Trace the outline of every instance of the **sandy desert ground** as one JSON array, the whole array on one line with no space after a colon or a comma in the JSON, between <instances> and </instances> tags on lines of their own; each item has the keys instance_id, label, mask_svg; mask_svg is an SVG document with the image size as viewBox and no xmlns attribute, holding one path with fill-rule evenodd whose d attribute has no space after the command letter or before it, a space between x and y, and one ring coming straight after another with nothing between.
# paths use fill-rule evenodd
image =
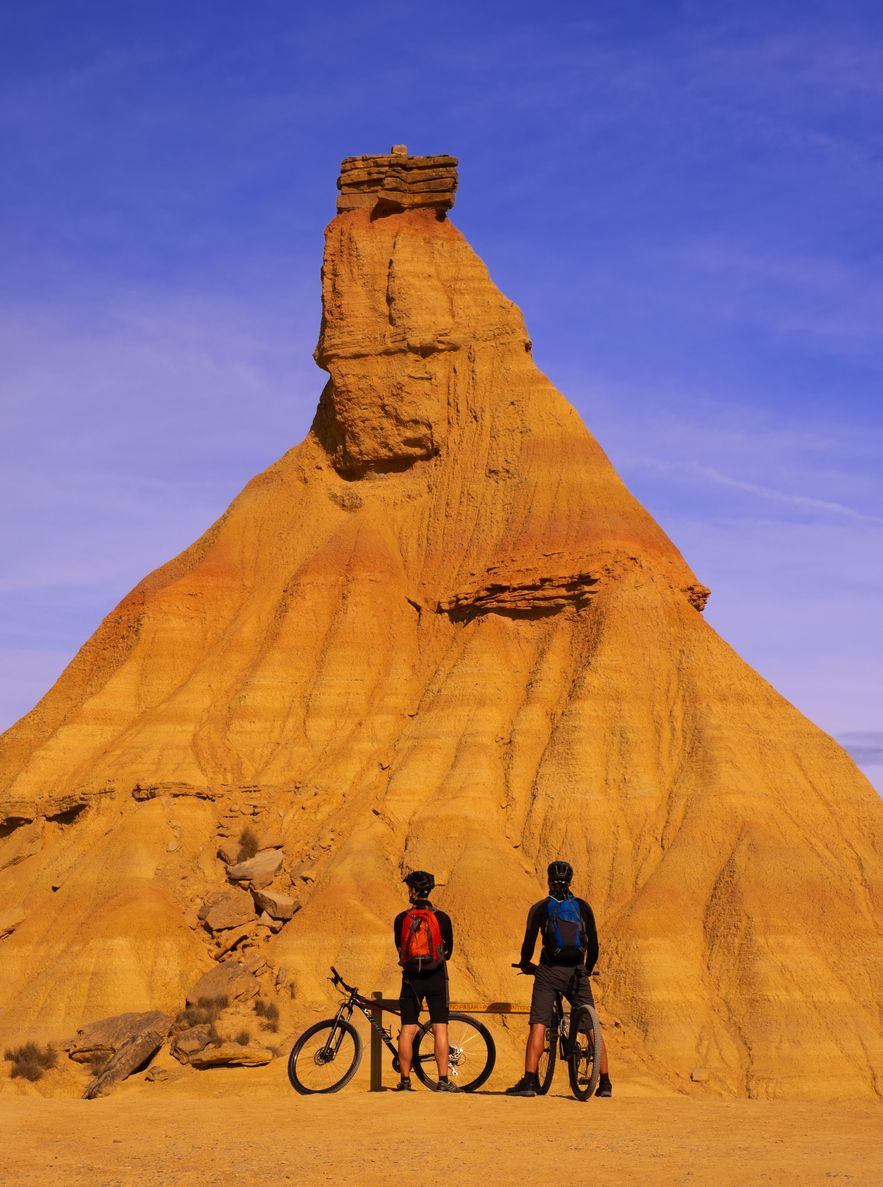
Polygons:
<instances>
[{"instance_id":1,"label":"sandy desert ground","mask_svg":"<svg viewBox=\"0 0 883 1187\"><path fill-rule=\"evenodd\" d=\"M420 1088L408 1097L368 1092L364 1063L357 1080L341 1093L326 1097L298 1097L288 1087L281 1059L264 1070L185 1075L160 1087L135 1076L112 1097L92 1102L45 1098L29 1087L24 1095L4 1093L0 1115L0 1139L4 1153L0 1181L19 1187L63 1183L70 1187L147 1187L273 1184L434 1184L451 1182L560 1184L721 1185L728 1187L847 1184L877 1187L883 1180L883 1107L874 1104L693 1099L683 1096L650 1096L642 1086L619 1082L614 1099L578 1103L568 1095L560 1068L549 1097L515 1101L502 1095L509 1078L495 1074L485 1090L470 1096L440 1097Z\"/></svg>"}]
</instances>

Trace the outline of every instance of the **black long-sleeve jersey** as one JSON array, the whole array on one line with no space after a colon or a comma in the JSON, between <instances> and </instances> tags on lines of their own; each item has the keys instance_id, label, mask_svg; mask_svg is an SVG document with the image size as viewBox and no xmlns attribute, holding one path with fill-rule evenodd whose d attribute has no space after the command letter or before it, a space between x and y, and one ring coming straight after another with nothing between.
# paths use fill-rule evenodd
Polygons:
<instances>
[{"instance_id":1,"label":"black long-sleeve jersey","mask_svg":"<svg viewBox=\"0 0 883 1187\"><path fill-rule=\"evenodd\" d=\"M528 913L524 939L521 951L521 964L531 963L538 936L548 920L548 896L533 905ZM586 931L587 943L585 958L585 966L588 972L592 971L598 959L599 949L596 925L592 909L584 900L576 898ZM540 959L540 964L576 967L580 960L566 959L548 954L544 946Z\"/></svg>"}]
</instances>

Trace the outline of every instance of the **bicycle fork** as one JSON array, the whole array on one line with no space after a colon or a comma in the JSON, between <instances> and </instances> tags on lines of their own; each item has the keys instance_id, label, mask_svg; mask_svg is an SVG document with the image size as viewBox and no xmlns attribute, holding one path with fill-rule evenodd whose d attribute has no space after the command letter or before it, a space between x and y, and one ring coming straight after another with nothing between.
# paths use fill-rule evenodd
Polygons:
<instances>
[{"instance_id":1,"label":"bicycle fork","mask_svg":"<svg viewBox=\"0 0 883 1187\"><path fill-rule=\"evenodd\" d=\"M570 1039L568 1025L569 1020L567 1016L562 1014L557 1028L557 1032L554 1037L558 1040L560 1057L563 1062L568 1059L570 1051Z\"/></svg>"},{"instance_id":2,"label":"bicycle fork","mask_svg":"<svg viewBox=\"0 0 883 1187\"><path fill-rule=\"evenodd\" d=\"M323 1062L332 1062L337 1056L346 1032L340 1024L342 1020L348 1023L351 1019L352 1007L348 1011L344 1003L338 1010L333 1027L329 1029L329 1034L324 1046L316 1054L317 1063L320 1057Z\"/></svg>"}]
</instances>

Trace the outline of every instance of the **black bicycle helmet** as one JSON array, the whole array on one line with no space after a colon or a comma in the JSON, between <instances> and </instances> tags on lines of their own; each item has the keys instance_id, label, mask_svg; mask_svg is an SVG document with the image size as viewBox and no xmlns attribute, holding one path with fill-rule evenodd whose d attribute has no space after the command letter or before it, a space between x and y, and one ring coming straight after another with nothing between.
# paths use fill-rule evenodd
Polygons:
<instances>
[{"instance_id":1,"label":"black bicycle helmet","mask_svg":"<svg viewBox=\"0 0 883 1187\"><path fill-rule=\"evenodd\" d=\"M435 886L435 879L433 875L425 871L413 871L406 876L403 880L408 886L410 890L414 891L423 896L428 896Z\"/></svg>"},{"instance_id":2,"label":"black bicycle helmet","mask_svg":"<svg viewBox=\"0 0 883 1187\"><path fill-rule=\"evenodd\" d=\"M568 887L573 877L573 869L569 862L561 860L556 860L549 864L547 870L547 876L549 884L564 887Z\"/></svg>"}]
</instances>

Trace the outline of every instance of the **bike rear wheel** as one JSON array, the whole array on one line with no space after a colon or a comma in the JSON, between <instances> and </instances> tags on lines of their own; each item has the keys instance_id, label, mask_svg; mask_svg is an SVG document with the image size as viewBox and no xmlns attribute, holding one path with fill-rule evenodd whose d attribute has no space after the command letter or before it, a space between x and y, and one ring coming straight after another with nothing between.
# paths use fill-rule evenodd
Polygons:
<instances>
[{"instance_id":1,"label":"bike rear wheel","mask_svg":"<svg viewBox=\"0 0 883 1187\"><path fill-rule=\"evenodd\" d=\"M537 1090L539 1095L547 1094L551 1086L556 1063L558 1043L558 1029L550 1027L546 1031L545 1044L538 1063L537 1074L538 1083Z\"/></svg>"},{"instance_id":2,"label":"bike rear wheel","mask_svg":"<svg viewBox=\"0 0 883 1187\"><path fill-rule=\"evenodd\" d=\"M595 1093L600 1073L601 1033L600 1022L594 1009L587 1005L582 1005L572 1010L571 1017L570 1050L568 1058L568 1066L571 1089L575 1097L582 1102L588 1099Z\"/></svg>"},{"instance_id":3,"label":"bike rear wheel","mask_svg":"<svg viewBox=\"0 0 883 1187\"><path fill-rule=\"evenodd\" d=\"M330 1093L340 1090L353 1078L359 1065L362 1053L362 1040L351 1023L344 1020L326 1019L308 1028L295 1044L288 1058L288 1077L293 1088L301 1094Z\"/></svg>"},{"instance_id":4,"label":"bike rear wheel","mask_svg":"<svg viewBox=\"0 0 883 1187\"><path fill-rule=\"evenodd\" d=\"M485 1083L494 1067L496 1052L492 1036L484 1025L466 1014L450 1013L448 1028L449 1048L449 1079L463 1091L473 1091ZM438 1072L434 1054L434 1038L430 1024L424 1024L416 1034L414 1044L413 1069L418 1079L429 1088L436 1089L438 1085Z\"/></svg>"}]
</instances>

